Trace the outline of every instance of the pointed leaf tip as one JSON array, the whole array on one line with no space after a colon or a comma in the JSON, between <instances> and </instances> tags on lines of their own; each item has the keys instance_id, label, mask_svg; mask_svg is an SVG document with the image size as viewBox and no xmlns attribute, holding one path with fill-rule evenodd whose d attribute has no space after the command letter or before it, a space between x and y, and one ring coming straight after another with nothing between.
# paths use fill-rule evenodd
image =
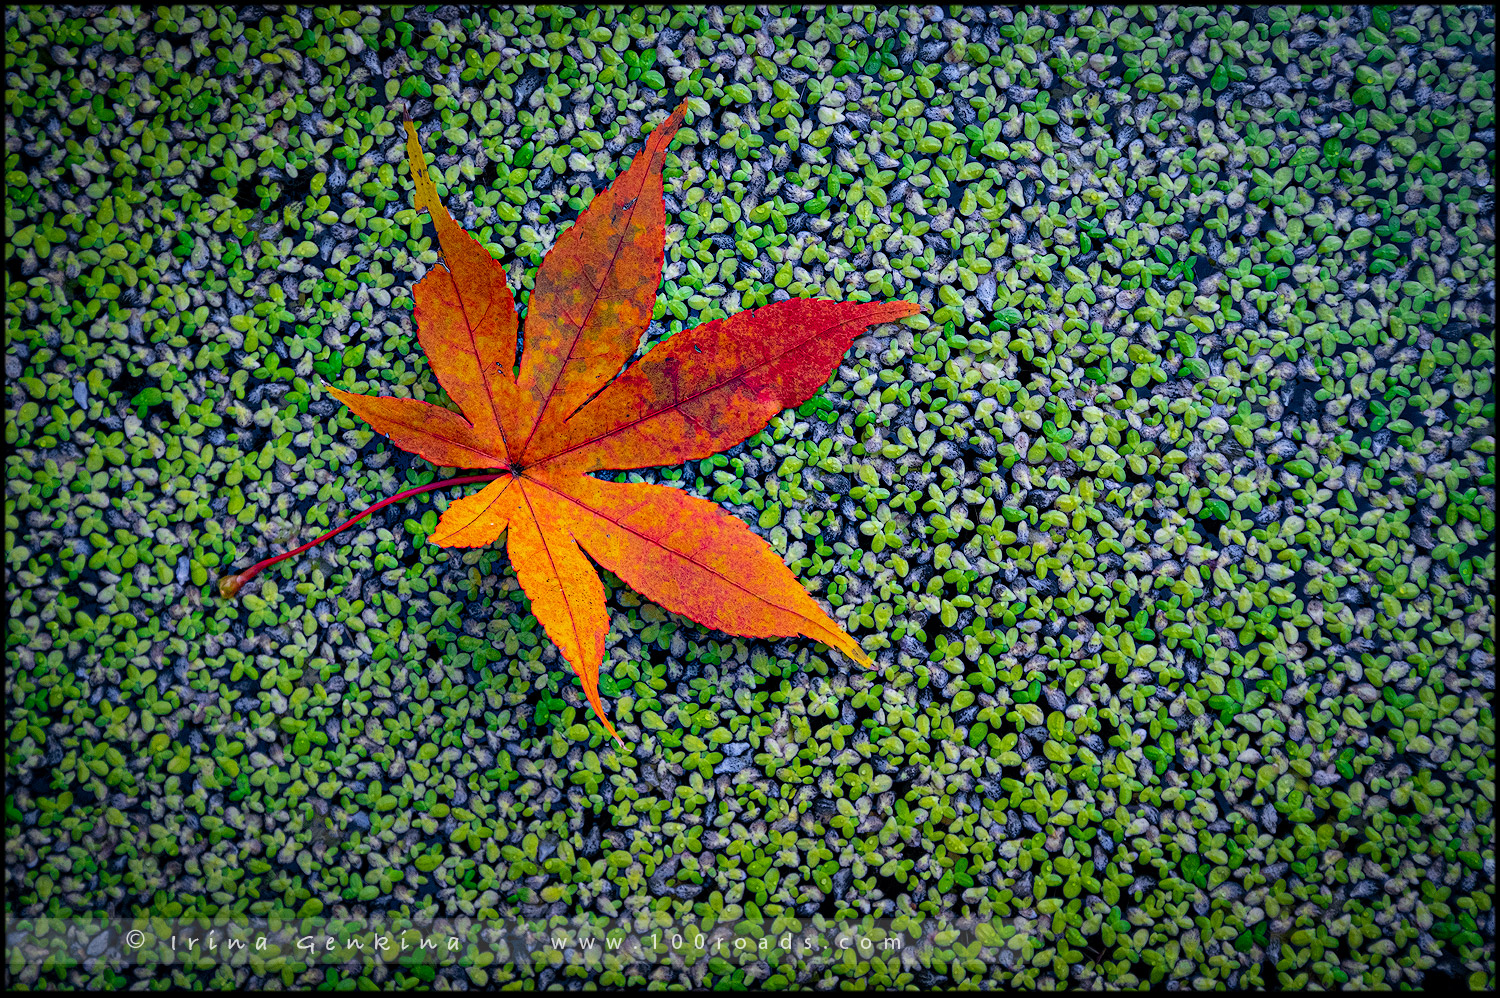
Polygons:
<instances>
[{"instance_id":1,"label":"pointed leaf tip","mask_svg":"<svg viewBox=\"0 0 1500 998\"><path fill-rule=\"evenodd\" d=\"M667 120L674 121L679 124L685 120L685 115L689 108L691 97L685 97L672 111Z\"/></svg>"},{"instance_id":2,"label":"pointed leaf tip","mask_svg":"<svg viewBox=\"0 0 1500 998\"><path fill-rule=\"evenodd\" d=\"M623 741L604 711L603 704L597 686L597 680L591 682L580 677L583 683L586 695L589 702L599 720L623 750L625 746Z\"/></svg>"},{"instance_id":3,"label":"pointed leaf tip","mask_svg":"<svg viewBox=\"0 0 1500 998\"><path fill-rule=\"evenodd\" d=\"M885 306L880 317L873 320L872 325L876 322L889 322L921 313L924 309L920 302L895 299L880 303Z\"/></svg>"}]
</instances>

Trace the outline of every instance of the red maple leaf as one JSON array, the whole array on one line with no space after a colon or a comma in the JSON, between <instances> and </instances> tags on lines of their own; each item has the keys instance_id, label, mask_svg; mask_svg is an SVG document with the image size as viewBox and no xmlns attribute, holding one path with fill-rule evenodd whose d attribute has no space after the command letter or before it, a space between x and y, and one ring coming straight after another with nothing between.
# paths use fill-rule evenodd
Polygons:
<instances>
[{"instance_id":1,"label":"red maple leaf","mask_svg":"<svg viewBox=\"0 0 1500 998\"><path fill-rule=\"evenodd\" d=\"M729 634L751 637L806 635L870 666L869 656L817 604L766 542L714 504L672 487L600 481L588 473L671 465L710 456L759 432L775 414L816 394L863 329L919 312L916 303L789 299L678 332L622 371L649 325L662 273L665 232L662 169L670 141L684 120L685 102L654 130L629 168L562 233L539 267L528 305L525 348L517 366L517 313L502 266L440 203L411 121L405 123L417 207L431 213L443 258L414 288L418 340L440 385L463 415L421 400L327 390L397 446L442 467L500 469L500 473L449 480L391 497L338 530L389 502L445 485L488 480L485 489L449 505L430 540L450 548L486 546L507 533L510 559L537 619L580 678L588 700L611 735L620 739L604 712L597 687L609 623L602 582L589 558L662 607ZM277 557L220 582L227 596Z\"/></svg>"}]
</instances>

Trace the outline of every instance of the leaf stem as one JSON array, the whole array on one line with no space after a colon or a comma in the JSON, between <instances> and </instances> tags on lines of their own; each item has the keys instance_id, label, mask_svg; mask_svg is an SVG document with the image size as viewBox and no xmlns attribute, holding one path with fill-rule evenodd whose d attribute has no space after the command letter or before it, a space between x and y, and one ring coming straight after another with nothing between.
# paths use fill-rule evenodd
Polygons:
<instances>
[{"instance_id":1,"label":"leaf stem","mask_svg":"<svg viewBox=\"0 0 1500 998\"><path fill-rule=\"evenodd\" d=\"M217 586L220 596L231 599L246 584L262 571L281 561L302 553L320 544L386 506L413 496L447 487L494 481L510 473L499 472L487 474L455 477L410 489L381 500L347 521L312 541L285 553L263 560L238 573L219 577Z\"/></svg>"}]
</instances>

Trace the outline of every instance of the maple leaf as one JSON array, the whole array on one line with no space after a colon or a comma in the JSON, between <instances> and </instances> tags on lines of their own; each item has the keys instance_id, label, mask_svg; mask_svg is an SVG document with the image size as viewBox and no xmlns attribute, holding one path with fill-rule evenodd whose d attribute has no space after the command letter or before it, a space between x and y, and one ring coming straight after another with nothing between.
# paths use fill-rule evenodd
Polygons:
<instances>
[{"instance_id":1,"label":"maple leaf","mask_svg":"<svg viewBox=\"0 0 1500 998\"><path fill-rule=\"evenodd\" d=\"M609 625L603 585L590 557L653 602L706 626L745 637L811 636L869 667L870 657L817 604L766 541L709 501L666 486L601 481L588 473L670 465L707 457L757 433L778 413L815 395L864 328L919 312L916 303L789 299L678 332L626 368L651 320L662 271L665 228L662 170L669 144L684 120L686 101L652 132L632 164L563 231L539 266L528 303L524 347L517 366L517 313L503 267L448 213L428 175L416 128L405 121L416 207L431 214L442 259L413 289L418 340L437 380L463 415L421 400L327 390L397 446L440 466L500 470L403 493L400 498L446 484L491 479L480 492L451 502L429 540L444 547L479 547L506 536L509 558L539 622L579 677L590 704L611 735L620 740L603 709L597 686ZM252 571L220 587L232 593Z\"/></svg>"}]
</instances>

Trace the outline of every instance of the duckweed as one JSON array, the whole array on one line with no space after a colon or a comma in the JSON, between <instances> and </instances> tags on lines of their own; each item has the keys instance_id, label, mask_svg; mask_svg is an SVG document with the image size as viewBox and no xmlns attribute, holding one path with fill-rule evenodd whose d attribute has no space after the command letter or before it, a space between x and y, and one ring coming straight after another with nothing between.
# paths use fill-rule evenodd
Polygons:
<instances>
[{"instance_id":1,"label":"duckweed","mask_svg":"<svg viewBox=\"0 0 1500 998\"><path fill-rule=\"evenodd\" d=\"M6 11L6 303L7 895L10 914L544 916L574 913L761 926L794 916L973 919L983 931L909 961L851 960L823 973L705 954L673 967L610 957L601 984L721 986L1494 987L1494 19L1487 7L1293 7L515 9L8 7ZM879 662L866 674L805 643L732 640L666 613L607 578L612 622L604 687L628 749L589 736L581 692L537 626L500 547L456 554L425 543L445 500L382 511L342 544L280 566L236 603L211 590L224 568L288 548L374 500L442 473L390 448L327 395L323 383L442 400L416 349L408 290L438 259L432 232L412 208L396 120L408 105L436 159L431 172L457 217L504 262L523 307L539 255L639 149L634 139L686 95L692 112L667 161L668 254L650 342L699 322L791 296L917 299L922 317L866 335L822 394L726 455L633 475L709 496L761 532ZM18 959L8 969L21 986L344 986L338 968L70 966ZM435 968L446 985L548 987L580 973L575 963L515 957ZM395 986L431 984L433 971L390 965Z\"/></svg>"}]
</instances>

